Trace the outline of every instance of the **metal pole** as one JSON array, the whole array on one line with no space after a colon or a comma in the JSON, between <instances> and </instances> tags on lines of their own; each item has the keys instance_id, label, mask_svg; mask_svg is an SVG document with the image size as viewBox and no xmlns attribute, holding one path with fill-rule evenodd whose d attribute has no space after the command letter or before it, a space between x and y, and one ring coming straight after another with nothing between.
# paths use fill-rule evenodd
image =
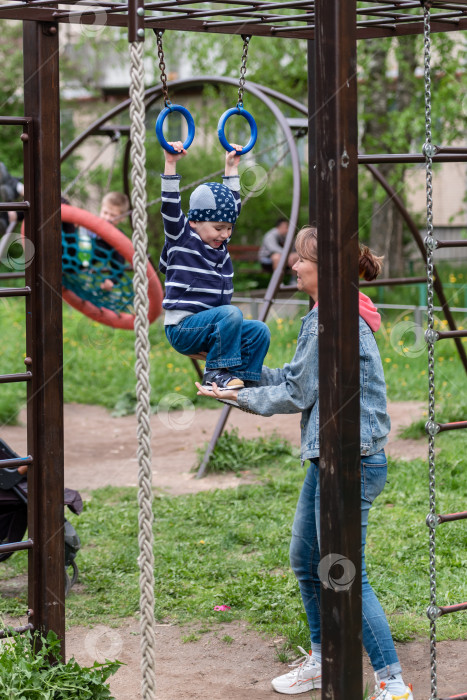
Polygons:
<instances>
[{"instance_id":1,"label":"metal pole","mask_svg":"<svg viewBox=\"0 0 467 700\"><path fill-rule=\"evenodd\" d=\"M319 287L320 466L321 502L321 606L323 658L323 698L362 698L361 595L360 455L360 437L359 420L360 408L358 318L358 183L356 49L356 0L327 0L316 4L316 81L317 175Z\"/></svg>"},{"instance_id":2,"label":"metal pole","mask_svg":"<svg viewBox=\"0 0 467 700\"><path fill-rule=\"evenodd\" d=\"M27 298L26 345L28 368L34 374L28 385L27 420L28 452L34 459L28 471L28 529L35 546L29 552L29 602L31 623L44 634L53 629L61 641L61 654L65 655L64 512L63 397L62 367L63 363L61 275L60 157L59 82L59 46L57 24L26 21L23 26L24 58L24 90L25 114L32 118L32 139L30 133L26 141L25 196L31 203L31 210L25 215L25 236L32 244L34 252L31 263L26 259L26 283L31 289L31 295Z\"/></svg>"},{"instance_id":3,"label":"metal pole","mask_svg":"<svg viewBox=\"0 0 467 700\"><path fill-rule=\"evenodd\" d=\"M316 129L316 93L315 89L316 83L316 42L314 38L307 41L308 53L308 135L308 150L309 180L308 184L309 200L309 224L315 226L317 214L316 151L317 144Z\"/></svg>"}]
</instances>

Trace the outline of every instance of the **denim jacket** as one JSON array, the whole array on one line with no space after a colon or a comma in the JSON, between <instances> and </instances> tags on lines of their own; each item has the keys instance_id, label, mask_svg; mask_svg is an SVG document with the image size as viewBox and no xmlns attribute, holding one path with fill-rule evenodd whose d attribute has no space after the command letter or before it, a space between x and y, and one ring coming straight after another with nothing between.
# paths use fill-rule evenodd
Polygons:
<instances>
[{"instance_id":1,"label":"denim jacket","mask_svg":"<svg viewBox=\"0 0 467 700\"><path fill-rule=\"evenodd\" d=\"M301 412L301 461L319 457L319 414L318 323L318 311L316 307L303 317L295 354L291 362L278 369L263 368L260 382L258 386L243 389L239 391L237 400L239 405L263 416ZM365 321L359 316L360 391L361 455L373 455L383 448L387 441L390 428L390 421L386 404L386 386L380 354L372 331Z\"/></svg>"}]
</instances>

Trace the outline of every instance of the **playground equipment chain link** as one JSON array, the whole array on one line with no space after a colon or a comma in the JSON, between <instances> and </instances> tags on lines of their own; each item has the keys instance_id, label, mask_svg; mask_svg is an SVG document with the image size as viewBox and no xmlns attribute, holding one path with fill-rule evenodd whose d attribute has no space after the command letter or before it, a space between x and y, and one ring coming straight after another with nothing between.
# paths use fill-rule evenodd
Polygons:
<instances>
[{"instance_id":1,"label":"playground equipment chain link","mask_svg":"<svg viewBox=\"0 0 467 700\"><path fill-rule=\"evenodd\" d=\"M246 67L248 55L249 44L251 37L250 35L242 35L243 41L243 50L240 70L240 74L238 94L238 101L237 106L242 107L243 105L243 97L245 82Z\"/></svg>"},{"instance_id":2,"label":"playground equipment chain link","mask_svg":"<svg viewBox=\"0 0 467 700\"><path fill-rule=\"evenodd\" d=\"M162 40L163 30L157 32L156 37L157 46L159 61L159 65L162 87L162 92L165 106L168 107L171 103L168 95L167 80L167 76L165 72L165 65L164 54L162 44Z\"/></svg>"},{"instance_id":3,"label":"playground equipment chain link","mask_svg":"<svg viewBox=\"0 0 467 700\"><path fill-rule=\"evenodd\" d=\"M436 242L433 236L433 213L432 160L435 148L432 144L431 119L431 40L430 7L431 3L427 2L424 6L424 70L425 92L425 142L423 148L426 161L426 191L427 235L425 239L425 244L427 255L427 313L428 317L427 330L425 336L428 347L428 369L429 387L428 420L426 427L428 434L429 458L429 514L427 518L427 524L429 528L429 567L430 589L430 604L427 610L427 615L430 621L431 700L437 700L436 627L436 619L438 615L436 592L436 564L435 531L437 522L436 511L435 466L435 436L436 432L435 415L435 379L434 346L435 341L434 328L434 267L433 258Z\"/></svg>"}]
</instances>

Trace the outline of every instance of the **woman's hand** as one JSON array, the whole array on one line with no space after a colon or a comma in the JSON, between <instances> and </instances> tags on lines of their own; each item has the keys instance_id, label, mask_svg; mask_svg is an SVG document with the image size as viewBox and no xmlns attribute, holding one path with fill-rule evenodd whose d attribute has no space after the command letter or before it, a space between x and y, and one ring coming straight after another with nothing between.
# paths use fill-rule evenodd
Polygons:
<instances>
[{"instance_id":1,"label":"woman's hand","mask_svg":"<svg viewBox=\"0 0 467 700\"><path fill-rule=\"evenodd\" d=\"M202 386L199 382L194 382L198 390L197 394L213 398L227 399L237 401L238 391L240 390L235 390L231 389L227 390L219 390L216 383L213 382L212 386L212 390Z\"/></svg>"},{"instance_id":2,"label":"woman's hand","mask_svg":"<svg viewBox=\"0 0 467 700\"><path fill-rule=\"evenodd\" d=\"M241 156L236 151L241 151L243 147L237 144L231 144L235 150L226 153L225 162L225 176L238 175L238 166L240 162Z\"/></svg>"}]
</instances>

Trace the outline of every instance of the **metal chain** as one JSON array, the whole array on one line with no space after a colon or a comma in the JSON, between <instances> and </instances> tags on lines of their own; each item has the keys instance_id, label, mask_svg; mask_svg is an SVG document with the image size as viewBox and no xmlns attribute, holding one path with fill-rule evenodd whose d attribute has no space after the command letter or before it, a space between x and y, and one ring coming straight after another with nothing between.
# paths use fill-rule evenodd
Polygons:
<instances>
[{"instance_id":1,"label":"metal chain","mask_svg":"<svg viewBox=\"0 0 467 700\"><path fill-rule=\"evenodd\" d=\"M159 65L162 87L162 91L165 107L169 106L171 102L168 95L167 80L167 76L165 72L165 68L164 55L162 44L162 40L163 30L157 32L156 37L157 46L159 61Z\"/></svg>"},{"instance_id":2,"label":"metal chain","mask_svg":"<svg viewBox=\"0 0 467 700\"><path fill-rule=\"evenodd\" d=\"M134 254L133 259L134 276L133 280L135 315L136 393L138 479L139 529L138 541L139 546L141 635L141 667L142 675L141 696L143 700L156 700L156 651L154 605L154 573L151 448L149 355L150 349L149 336L147 258L148 240L147 236L146 189L145 120L143 42L131 42L130 47L130 99L130 136L131 140L133 233Z\"/></svg>"},{"instance_id":3,"label":"metal chain","mask_svg":"<svg viewBox=\"0 0 467 700\"><path fill-rule=\"evenodd\" d=\"M243 97L245 82L246 67L248 55L249 44L251 37L250 35L242 35L243 41L243 47L242 60L240 70L240 76L238 94L238 101L237 106L242 108L243 104Z\"/></svg>"},{"instance_id":4,"label":"metal chain","mask_svg":"<svg viewBox=\"0 0 467 700\"><path fill-rule=\"evenodd\" d=\"M429 528L429 552L430 604L427 610L427 615L430 621L431 700L437 700L436 621L439 611L437 606L436 587L436 551L435 532L437 523L436 508L435 453L435 435L437 431L437 426L435 420L435 373L434 350L435 341L434 326L434 264L433 260L436 242L433 236L433 202L432 169L435 148L432 143L431 120L431 34L430 11L431 2L424 2L424 70L425 92L425 142L423 148L426 167L426 194L427 234L424 241L427 255L427 308L428 322L425 336L428 347L428 383L429 387L428 420L426 427L428 434L429 488L429 514L426 521Z\"/></svg>"}]
</instances>

